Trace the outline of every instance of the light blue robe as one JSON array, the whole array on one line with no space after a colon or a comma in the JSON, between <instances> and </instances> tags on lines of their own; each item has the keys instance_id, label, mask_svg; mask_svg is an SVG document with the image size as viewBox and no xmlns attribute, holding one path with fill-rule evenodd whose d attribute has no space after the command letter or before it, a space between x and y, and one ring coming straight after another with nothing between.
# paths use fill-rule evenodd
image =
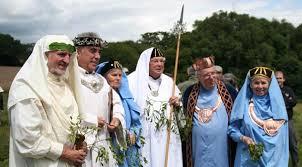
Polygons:
<instances>
[{"instance_id":1,"label":"light blue robe","mask_svg":"<svg viewBox=\"0 0 302 167\"><path fill-rule=\"evenodd\" d=\"M141 135L141 130L142 126L140 120L140 110L138 106L134 101L133 97L129 89L128 80L126 75L123 71L121 85L118 91L119 95L120 95L121 99L125 112L126 127L129 131L129 133L137 135L136 136L136 143L132 146L128 146L128 148L126 151L126 160L124 163L123 167L128 167L126 166L133 167L138 167L139 165L139 161L138 157L139 151L141 144L139 140L139 136Z\"/></svg>"},{"instance_id":2,"label":"light blue robe","mask_svg":"<svg viewBox=\"0 0 302 167\"><path fill-rule=\"evenodd\" d=\"M233 140L237 142L237 146L235 162L235 167L287 167L288 165L289 152L288 143L288 134L287 115L282 95L277 82L274 76L273 77L269 89L268 94L263 96L259 96L253 95L251 90L249 86L250 82L249 75L248 75L244 84L235 101L231 115L231 119L229 128L228 133ZM251 119L248 113L249 111L248 106L249 101L252 97L255 104L254 111L256 115L259 119L264 120L271 118L275 120L280 120L282 119L287 121L281 127L278 132L275 136L270 136L265 133L263 129L256 125ZM242 135L247 136L253 139L255 143L259 144L260 143L264 144L264 149L263 154L260 158L260 160L255 162L251 160L250 155L248 151L248 146L241 141L240 138Z\"/></svg>"},{"instance_id":3,"label":"light blue robe","mask_svg":"<svg viewBox=\"0 0 302 167\"><path fill-rule=\"evenodd\" d=\"M194 112L193 120L192 137L192 158L194 167L228 167L228 147L227 136L228 118L226 110L222 101L220 107L214 112L211 120L207 123L203 123L199 122L198 117L198 113ZM216 104L218 97L218 91L216 85L215 88L211 90L207 90L201 87L201 88L196 105L200 108L213 108Z\"/></svg>"}]
</instances>

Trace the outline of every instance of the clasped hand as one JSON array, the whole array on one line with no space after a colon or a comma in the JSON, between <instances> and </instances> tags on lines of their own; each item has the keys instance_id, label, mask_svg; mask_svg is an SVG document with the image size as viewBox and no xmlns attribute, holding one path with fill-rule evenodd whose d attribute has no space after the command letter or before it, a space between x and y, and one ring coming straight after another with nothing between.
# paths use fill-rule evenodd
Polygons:
<instances>
[{"instance_id":1,"label":"clasped hand","mask_svg":"<svg viewBox=\"0 0 302 167\"><path fill-rule=\"evenodd\" d=\"M170 105L174 105L172 106L176 107L180 106L180 98L176 96L171 96L173 97L170 97L169 101Z\"/></svg>"},{"instance_id":2,"label":"clasped hand","mask_svg":"<svg viewBox=\"0 0 302 167\"><path fill-rule=\"evenodd\" d=\"M254 144L255 144L255 143L252 138L251 138L247 136L242 136L241 135L240 140L247 145Z\"/></svg>"},{"instance_id":3,"label":"clasped hand","mask_svg":"<svg viewBox=\"0 0 302 167\"><path fill-rule=\"evenodd\" d=\"M98 119L98 127L102 128L105 124L107 124L107 128L109 132L113 132L117 129L120 124L120 122L118 118L113 117L113 118L109 124L105 122L107 121L101 116L99 116Z\"/></svg>"},{"instance_id":4,"label":"clasped hand","mask_svg":"<svg viewBox=\"0 0 302 167\"><path fill-rule=\"evenodd\" d=\"M85 158L87 155L87 144L85 143L83 143L83 147L81 149L77 150L73 146L65 144L63 148L63 151L61 157L60 155L60 159L69 163L75 166L79 166L85 162Z\"/></svg>"}]
</instances>

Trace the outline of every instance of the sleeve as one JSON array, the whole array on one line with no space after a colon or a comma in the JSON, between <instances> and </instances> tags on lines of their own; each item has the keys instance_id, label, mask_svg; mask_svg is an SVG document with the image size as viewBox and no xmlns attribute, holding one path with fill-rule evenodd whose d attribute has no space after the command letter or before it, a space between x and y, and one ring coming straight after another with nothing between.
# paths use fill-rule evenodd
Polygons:
<instances>
[{"instance_id":1,"label":"sleeve","mask_svg":"<svg viewBox=\"0 0 302 167\"><path fill-rule=\"evenodd\" d=\"M11 129L13 141L15 146L17 150L22 156L34 158L48 158L54 160L58 159L61 155L63 151L63 144L53 140L46 136L47 133L52 133L50 128L46 128L49 123L45 116L45 112L40 101L36 99L26 99L19 102L15 105L9 109L11 122Z\"/></svg>"},{"instance_id":2,"label":"sleeve","mask_svg":"<svg viewBox=\"0 0 302 167\"><path fill-rule=\"evenodd\" d=\"M175 110L174 114L175 114L176 119L178 127L179 128L184 128L186 124L186 119L183 107L183 104L182 99L181 101L180 99L180 103L179 107L176 107ZM182 95L180 91L176 85L175 94L175 95L179 97L181 99L182 97Z\"/></svg>"},{"instance_id":3,"label":"sleeve","mask_svg":"<svg viewBox=\"0 0 302 167\"><path fill-rule=\"evenodd\" d=\"M129 109L131 116L131 121L130 132L135 134L139 136L140 134L140 133L142 126L140 120L140 113L139 108L136 104L133 99L129 99L129 100L133 106L134 107L129 107Z\"/></svg>"},{"instance_id":4,"label":"sleeve","mask_svg":"<svg viewBox=\"0 0 302 167\"><path fill-rule=\"evenodd\" d=\"M233 122L229 125L228 130L228 135L234 140L232 141L239 142L240 142L240 138L242 135L242 133L240 131L241 124L240 120L238 120Z\"/></svg>"},{"instance_id":5,"label":"sleeve","mask_svg":"<svg viewBox=\"0 0 302 167\"><path fill-rule=\"evenodd\" d=\"M293 108L296 104L297 102L296 97L293 91L290 87L287 87L286 92L285 91L283 96L285 97L286 108L289 109Z\"/></svg>"},{"instance_id":6,"label":"sleeve","mask_svg":"<svg viewBox=\"0 0 302 167\"><path fill-rule=\"evenodd\" d=\"M122 103L119 96L116 92L117 91L112 91L113 94L112 99L113 109L113 113L112 117L119 119L121 125L116 132L116 136L119 144L124 145L122 144L125 143L126 136L125 138L126 132L125 134L124 129L126 129L125 113L124 110Z\"/></svg>"}]
</instances>

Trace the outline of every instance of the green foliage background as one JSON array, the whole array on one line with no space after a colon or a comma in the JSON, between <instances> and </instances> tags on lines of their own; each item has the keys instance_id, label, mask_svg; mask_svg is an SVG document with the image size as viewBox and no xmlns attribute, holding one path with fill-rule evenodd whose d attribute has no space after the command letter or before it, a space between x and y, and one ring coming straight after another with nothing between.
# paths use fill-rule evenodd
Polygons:
<instances>
[{"instance_id":1,"label":"green foliage background","mask_svg":"<svg viewBox=\"0 0 302 167\"><path fill-rule=\"evenodd\" d=\"M242 81L249 69L255 66L262 65L270 67L276 70L281 70L285 71L288 83L295 91L300 98L302 94L302 75L300 75L302 71L302 25L296 27L284 20L279 21L275 20L269 21L263 18L257 18L244 14L238 14L234 12L229 12L219 11L208 17L203 20L196 20L194 24L191 32L184 32L181 37L181 42L179 66L177 81L180 82L187 79L186 72L186 68L191 65L196 57L210 55L214 55L216 59L216 64L222 66L225 72L232 72ZM101 62L110 59L117 59L126 67L131 71L135 70L136 63L141 52L150 47L156 47L160 48L167 58L165 69L166 73L172 74L174 66L177 34L175 34L175 25L170 32L164 32L160 31L143 33L138 41L130 41L110 42L108 48L104 48L101 52ZM13 65L22 66L26 59L30 54L34 44L22 44L9 35L5 34L0 34L0 55L1 61L0 65Z\"/></svg>"}]
</instances>

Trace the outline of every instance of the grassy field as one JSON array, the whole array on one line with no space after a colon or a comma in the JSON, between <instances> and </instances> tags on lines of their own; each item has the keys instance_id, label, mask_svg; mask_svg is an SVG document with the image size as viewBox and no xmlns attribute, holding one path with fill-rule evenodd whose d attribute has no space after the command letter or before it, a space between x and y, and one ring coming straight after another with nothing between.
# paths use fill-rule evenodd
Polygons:
<instances>
[{"instance_id":1,"label":"grassy field","mask_svg":"<svg viewBox=\"0 0 302 167\"><path fill-rule=\"evenodd\" d=\"M9 138L9 127L8 116L6 108L4 106L4 111L1 111L0 114L0 118L1 122L0 129L0 167L8 167L8 162ZM294 109L295 111L294 119L297 136L299 145L299 156L301 161L302 159L302 101L300 101ZM4 101L6 107L7 98L7 94L4 94Z\"/></svg>"},{"instance_id":2,"label":"grassy field","mask_svg":"<svg viewBox=\"0 0 302 167\"><path fill-rule=\"evenodd\" d=\"M7 112L6 107L7 97L7 93L5 93L3 94L4 100L3 98L4 104L4 111L0 111L0 119L1 123L0 128L0 167L8 167L8 159L9 153L8 155L9 145L9 125Z\"/></svg>"},{"instance_id":3,"label":"grassy field","mask_svg":"<svg viewBox=\"0 0 302 167\"><path fill-rule=\"evenodd\" d=\"M298 141L299 155L300 165L302 165L302 101L300 101L294 109L294 121L295 125L294 123L295 128Z\"/></svg>"}]
</instances>

